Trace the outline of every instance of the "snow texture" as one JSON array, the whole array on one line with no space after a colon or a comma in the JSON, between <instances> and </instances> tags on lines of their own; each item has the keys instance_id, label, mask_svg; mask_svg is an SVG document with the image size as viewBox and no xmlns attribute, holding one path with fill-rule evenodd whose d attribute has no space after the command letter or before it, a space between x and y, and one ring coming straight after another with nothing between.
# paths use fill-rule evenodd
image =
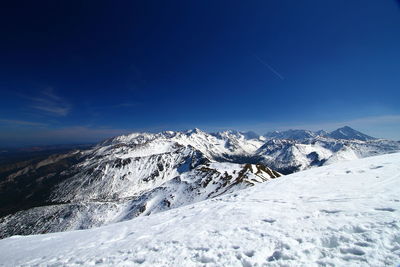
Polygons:
<instances>
[{"instance_id":1,"label":"snow texture","mask_svg":"<svg viewBox=\"0 0 400 267\"><path fill-rule=\"evenodd\" d=\"M390 154L343 162L304 171L256 185L250 188L163 212L93 229L31 236L16 236L0 240L0 266L164 266L351 266L394 266L400 262L400 153Z\"/></svg>"}]
</instances>

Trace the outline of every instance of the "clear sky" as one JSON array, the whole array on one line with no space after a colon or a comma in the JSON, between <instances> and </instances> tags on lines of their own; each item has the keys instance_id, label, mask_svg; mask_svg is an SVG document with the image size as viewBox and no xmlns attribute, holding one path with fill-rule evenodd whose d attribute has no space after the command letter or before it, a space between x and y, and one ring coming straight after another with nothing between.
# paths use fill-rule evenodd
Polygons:
<instances>
[{"instance_id":1,"label":"clear sky","mask_svg":"<svg viewBox=\"0 0 400 267\"><path fill-rule=\"evenodd\" d=\"M239 130L253 130L261 134L274 129L300 128L332 130L343 125L348 125L371 135L400 140L400 5L394 0L348 0L322 1L318 0L206 1L61 1L2 1L0 9L0 146L92 142L111 136L134 131L182 130L196 127L210 131L232 128Z\"/></svg>"}]
</instances>

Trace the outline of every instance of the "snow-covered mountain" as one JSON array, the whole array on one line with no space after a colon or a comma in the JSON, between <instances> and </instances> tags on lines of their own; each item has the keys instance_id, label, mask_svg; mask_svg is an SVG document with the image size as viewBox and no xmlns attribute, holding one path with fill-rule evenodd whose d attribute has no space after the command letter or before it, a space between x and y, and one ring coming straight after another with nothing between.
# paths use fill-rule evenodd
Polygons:
<instances>
[{"instance_id":1,"label":"snow-covered mountain","mask_svg":"<svg viewBox=\"0 0 400 267\"><path fill-rule=\"evenodd\" d=\"M270 132L264 135L265 138L270 139L282 139L299 140L310 139L318 137L325 137L334 139L351 140L367 141L371 140L375 140L376 138L367 135L355 130L348 126L344 126L335 130L331 132L327 132L323 130L314 131L298 129L291 129L283 131L276 131Z\"/></svg>"},{"instance_id":2,"label":"snow-covered mountain","mask_svg":"<svg viewBox=\"0 0 400 267\"><path fill-rule=\"evenodd\" d=\"M262 142L257 139L248 139L238 132L228 131L215 134L209 134L196 129L187 132L137 133L121 136L104 141L92 149L65 154L51 157L32 166L28 166L9 175L0 184L0 189L11 195L6 189L12 187L17 189L28 179L32 181L27 184L32 187L22 195L20 191L15 192L14 202L9 205L18 205L23 209L0 219L0 237L18 234L32 234L88 228L152 213L188 204L245 188L264 181L281 176L281 174L261 164L238 164L231 161L244 162L253 155Z\"/></svg>"},{"instance_id":3,"label":"snow-covered mountain","mask_svg":"<svg viewBox=\"0 0 400 267\"><path fill-rule=\"evenodd\" d=\"M289 129L291 130L281 131L277 131L269 132L263 136L269 139L284 139L301 140L306 139L313 138L320 135L315 132L307 130L293 129Z\"/></svg>"},{"instance_id":4,"label":"snow-covered mountain","mask_svg":"<svg viewBox=\"0 0 400 267\"><path fill-rule=\"evenodd\" d=\"M327 132L322 130L314 132L306 130L298 130L276 131L264 135L267 139L265 143L257 150L256 154L260 157L259 161L285 174L313 167L331 164L343 160L349 160L393 152L400 150L399 142L374 138L346 126L331 132Z\"/></svg>"},{"instance_id":5,"label":"snow-covered mountain","mask_svg":"<svg viewBox=\"0 0 400 267\"><path fill-rule=\"evenodd\" d=\"M331 132L327 132L323 130L315 131L306 130L298 129L291 129L283 131L277 131L269 132L263 136L269 139L282 139L301 140L314 138L319 137L326 137L336 139L350 140L354 140L367 141L377 139L367 135L355 130L348 126L344 126Z\"/></svg>"},{"instance_id":6,"label":"snow-covered mountain","mask_svg":"<svg viewBox=\"0 0 400 267\"><path fill-rule=\"evenodd\" d=\"M396 266L400 261L400 153L395 153L338 163L293 174L242 190L160 213L93 229L23 237L17 236L0 240L0 266L89 266L94 265L107 266L198 266ZM211 168L226 168L209 164Z\"/></svg>"},{"instance_id":7,"label":"snow-covered mountain","mask_svg":"<svg viewBox=\"0 0 400 267\"><path fill-rule=\"evenodd\" d=\"M328 138L319 136L315 138L299 140L287 139L274 139L268 140L257 150L256 154L260 157L259 161L281 172L286 174L306 169L312 167L316 167L326 165L345 160L351 160L376 155L400 151L400 144L394 141L377 139L366 141L338 139Z\"/></svg>"},{"instance_id":8,"label":"snow-covered mountain","mask_svg":"<svg viewBox=\"0 0 400 267\"><path fill-rule=\"evenodd\" d=\"M17 234L31 234L89 228L125 220L193 203L245 188L280 176L280 172L286 174L313 167L331 164L335 162L400 151L400 143L392 141L376 139L364 141L358 140L336 139L315 134L312 138L290 139L263 138L253 133L243 133L235 131L226 131L215 133L207 133L197 129L183 132L168 131L159 133L135 133L111 138L100 143L91 149L50 156L44 160L8 172L0 181L0 198L2 205L0 209L0 238Z\"/></svg>"},{"instance_id":9,"label":"snow-covered mountain","mask_svg":"<svg viewBox=\"0 0 400 267\"><path fill-rule=\"evenodd\" d=\"M325 135L328 137L330 137L336 139L354 140L358 140L365 141L372 140L376 139L376 138L369 136L353 129L348 126L344 126L344 127L338 129L327 134Z\"/></svg>"}]
</instances>

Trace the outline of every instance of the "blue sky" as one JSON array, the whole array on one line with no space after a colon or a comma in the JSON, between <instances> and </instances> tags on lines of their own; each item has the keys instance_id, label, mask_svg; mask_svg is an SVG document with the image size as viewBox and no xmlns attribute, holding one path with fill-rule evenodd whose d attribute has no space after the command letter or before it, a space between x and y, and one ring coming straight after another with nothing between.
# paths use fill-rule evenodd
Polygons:
<instances>
[{"instance_id":1,"label":"blue sky","mask_svg":"<svg viewBox=\"0 0 400 267\"><path fill-rule=\"evenodd\" d=\"M277 129L301 128L332 130L345 124L375 136L400 140L400 8L396 1L366 0L306 1L264 1L34 1L2 3L0 18L0 146L95 142L107 137L134 131L182 130L196 127L210 131L226 129L251 130L261 133Z\"/></svg>"}]
</instances>

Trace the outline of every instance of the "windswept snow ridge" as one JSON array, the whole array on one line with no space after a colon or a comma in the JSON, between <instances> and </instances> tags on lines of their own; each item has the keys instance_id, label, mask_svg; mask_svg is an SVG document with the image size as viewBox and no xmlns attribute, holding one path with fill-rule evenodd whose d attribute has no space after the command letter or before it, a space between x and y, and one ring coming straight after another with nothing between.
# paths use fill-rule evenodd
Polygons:
<instances>
[{"instance_id":1,"label":"windswept snow ridge","mask_svg":"<svg viewBox=\"0 0 400 267\"><path fill-rule=\"evenodd\" d=\"M87 230L22 237L18 236L0 240L0 266L48 266L52 265L73 266L81 265L116 266L129 266L133 265L150 266L291 266L394 266L400 262L400 153L396 153L339 163L300 172L246 189L150 216L140 217L124 222ZM230 166L217 166L230 172ZM209 168L217 167L210 163Z\"/></svg>"}]
</instances>

